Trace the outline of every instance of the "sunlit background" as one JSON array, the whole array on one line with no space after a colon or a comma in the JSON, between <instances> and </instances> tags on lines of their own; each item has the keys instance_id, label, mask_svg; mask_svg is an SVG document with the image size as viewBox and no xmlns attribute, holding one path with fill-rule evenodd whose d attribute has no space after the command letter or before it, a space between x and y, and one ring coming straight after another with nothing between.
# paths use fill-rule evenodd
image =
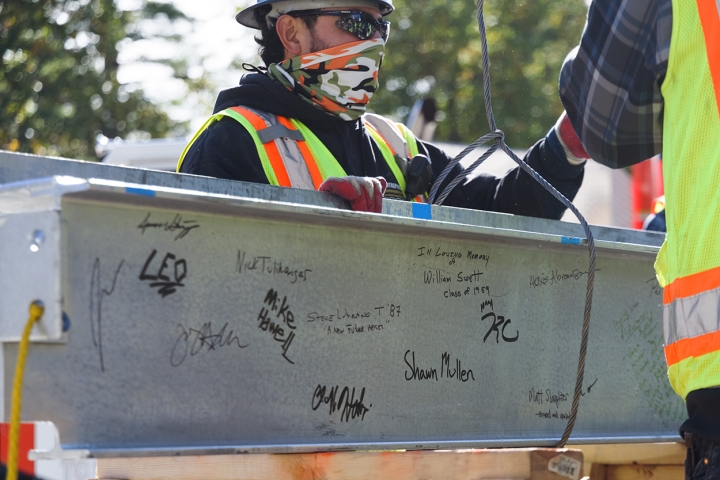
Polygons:
<instances>
[{"instance_id":1,"label":"sunlit background","mask_svg":"<svg viewBox=\"0 0 720 480\"><path fill-rule=\"evenodd\" d=\"M0 72L1 115L0 120L0 149L92 159L94 138L137 140L186 136L197 128L210 113L218 90L238 84L244 62L259 64L253 31L237 24L233 16L251 0L17 0L0 2L0 51L4 68ZM481 85L480 44L473 1L419 0L395 0L390 39L380 77L381 85L369 108L400 121L406 121L414 102L433 97L438 107L435 140L468 144L486 129ZM557 94L557 79L564 56L577 42L586 16L585 0L492 0L485 4L496 116L512 146L525 149L551 128L562 109Z\"/></svg>"},{"instance_id":2,"label":"sunlit background","mask_svg":"<svg viewBox=\"0 0 720 480\"><path fill-rule=\"evenodd\" d=\"M243 63L260 65L253 31L235 23L234 15L253 0L0 0L0 149L96 161L118 145L140 146L126 151L129 160L150 162L135 166L172 169L187 139L210 115L219 90L237 85L244 72ZM397 121L407 122L412 108L421 99L433 99L437 106L433 139L452 154L488 131L482 88L481 52L474 0L394 0L391 33L380 75L380 87L368 107ZM577 43L587 15L586 0L490 0L485 2L495 116L509 146L522 153L550 129L562 111L557 92L558 73L566 55ZM629 226L629 179L625 171L613 172L589 162L585 182L575 202L595 223ZM167 157L162 165L149 157L150 139L177 139L156 148ZM514 165L499 154L498 162L488 161L483 168L499 175Z\"/></svg>"},{"instance_id":3,"label":"sunlit background","mask_svg":"<svg viewBox=\"0 0 720 480\"><path fill-rule=\"evenodd\" d=\"M243 62L259 62L256 45L253 41L253 31L237 24L234 19L236 13L256 0L215 0L204 2L193 0L172 0L172 4L192 19L193 23L187 23L174 31L183 37L181 43L159 42L130 42L122 50L121 61L124 65L118 78L121 83L138 84L152 100L166 104L175 99L182 98L188 93L182 80L173 80L171 68L139 62L142 57L185 57L191 60L192 66L187 74L198 79L204 72L209 75L213 84L219 89L236 85L244 72L236 67ZM194 92L180 106L168 107L171 117L181 121L190 121L191 131L200 126L204 120L198 113L209 113L208 108L212 101L208 96L214 96L209 93L201 99ZM136 0L120 0L117 5L122 8L137 8L140 2ZM396 15L390 18L394 21L393 30L408 26L407 17L398 19ZM384 86L393 92L408 82L399 83L396 79L389 79ZM421 93L428 93L430 89L427 78L432 82L432 74L420 79ZM400 109L399 116L407 115L411 104ZM149 20L146 27L151 30L160 27ZM552 85L552 93L555 94L556 86ZM588 6L591 0L584 0Z\"/></svg>"},{"instance_id":4,"label":"sunlit background","mask_svg":"<svg viewBox=\"0 0 720 480\"><path fill-rule=\"evenodd\" d=\"M237 23L234 19L236 12L253 2L249 0L215 0L209 1L185 0L172 0L172 4L190 18L193 22L180 22L176 25L156 20L144 20L141 27L150 35L164 29L162 33L180 35L181 41L144 40L134 42L128 39L122 47L119 60L122 65L117 76L120 83L135 85L144 90L150 100L165 105L167 111L174 120L190 122L190 131L198 128L210 113L217 90L237 85L243 72L238 66L243 62L257 62L257 46L253 40L253 32ZM190 65L187 72L189 77L197 79L206 73L214 89L206 92L190 92L182 80L174 78L172 68L155 63L143 61L164 58L186 58ZM117 2L118 8L129 9L138 8L142 2L135 0L121 0ZM173 105L172 101L180 100L180 105Z\"/></svg>"}]
</instances>

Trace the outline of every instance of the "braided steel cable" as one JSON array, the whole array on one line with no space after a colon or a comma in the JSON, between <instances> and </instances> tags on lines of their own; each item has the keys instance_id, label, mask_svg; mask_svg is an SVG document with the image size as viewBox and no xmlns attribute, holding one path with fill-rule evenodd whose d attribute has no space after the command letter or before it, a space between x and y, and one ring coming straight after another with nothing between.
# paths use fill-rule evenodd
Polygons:
<instances>
[{"instance_id":1,"label":"braided steel cable","mask_svg":"<svg viewBox=\"0 0 720 480\"><path fill-rule=\"evenodd\" d=\"M428 203L441 205L453 189L469 174L478 166L482 163L499 148L497 142L498 138L501 142L505 134L499 130L485 135L472 143L450 162L442 172L432 187L428 199ZM439 187L454 167L466 156L473 151L479 146L484 144L495 138L495 143L477 160L467 169L464 170L451 181L439 197L435 200Z\"/></svg>"},{"instance_id":2,"label":"braided steel cable","mask_svg":"<svg viewBox=\"0 0 720 480\"><path fill-rule=\"evenodd\" d=\"M471 172L499 148L503 151L577 217L585 233L589 252L589 264L581 341L574 392L570 415L564 432L556 447L561 447L566 444L573 430L576 421L583 385L591 312L595 273L596 256L594 238L586 220L573 204L562 194L539 174L510 150L504 142L504 133L497 128L492 109L492 105L488 49L486 31L483 12L484 0L478 0L478 7L477 18L481 37L484 92L485 109L489 126L492 133L487 134L475 141L464 150L445 168L432 187L428 201L435 204L442 204L453 189ZM443 190L442 194L436 198L440 186L455 166L466 156L479 146L487 143L494 139L493 144L472 166L461 173Z\"/></svg>"}]
</instances>

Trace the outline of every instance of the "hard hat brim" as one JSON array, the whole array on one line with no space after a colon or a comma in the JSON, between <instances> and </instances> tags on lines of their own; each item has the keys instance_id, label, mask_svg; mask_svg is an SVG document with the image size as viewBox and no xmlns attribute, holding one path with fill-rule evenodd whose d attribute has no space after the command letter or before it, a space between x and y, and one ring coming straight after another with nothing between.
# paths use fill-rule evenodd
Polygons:
<instances>
[{"instance_id":1,"label":"hard hat brim","mask_svg":"<svg viewBox=\"0 0 720 480\"><path fill-rule=\"evenodd\" d=\"M256 4L246 8L239 12L235 17L237 22L244 26L255 29L261 28L255 17L255 10L260 7L271 5L288 4L288 6L297 7L291 9L295 11L334 7L371 6L380 10L381 15L385 16L391 13L394 9L392 5L392 0L289 0L259 0Z\"/></svg>"}]
</instances>

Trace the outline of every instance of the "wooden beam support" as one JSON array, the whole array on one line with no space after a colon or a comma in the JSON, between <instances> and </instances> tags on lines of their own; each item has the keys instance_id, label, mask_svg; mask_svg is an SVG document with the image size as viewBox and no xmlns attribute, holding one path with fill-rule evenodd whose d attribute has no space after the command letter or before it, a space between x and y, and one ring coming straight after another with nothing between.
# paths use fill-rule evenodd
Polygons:
<instances>
[{"instance_id":1,"label":"wooden beam support","mask_svg":"<svg viewBox=\"0 0 720 480\"><path fill-rule=\"evenodd\" d=\"M573 447L582 450L584 458L584 471L589 474L590 480L604 480L649 479L660 480L674 478L684 478L684 462L687 449L683 443L671 443L619 444L574 445Z\"/></svg>"},{"instance_id":2,"label":"wooden beam support","mask_svg":"<svg viewBox=\"0 0 720 480\"><path fill-rule=\"evenodd\" d=\"M669 443L615 444L573 445L572 448L582 450L585 463L593 463L611 465L639 464L644 465L683 465L687 451L684 443L667 442Z\"/></svg>"},{"instance_id":3,"label":"wooden beam support","mask_svg":"<svg viewBox=\"0 0 720 480\"><path fill-rule=\"evenodd\" d=\"M675 465L656 465L652 466L646 465L607 465L606 480L678 480L684 478L684 467Z\"/></svg>"},{"instance_id":4,"label":"wooden beam support","mask_svg":"<svg viewBox=\"0 0 720 480\"><path fill-rule=\"evenodd\" d=\"M495 478L545 480L579 480L582 476L583 457L581 451L566 449L488 449L484 450L383 452L351 452L296 454L264 454L127 458L101 458L97 460L97 480L183 480L211 478L215 480L346 480L389 479L396 480L474 480Z\"/></svg>"}]
</instances>

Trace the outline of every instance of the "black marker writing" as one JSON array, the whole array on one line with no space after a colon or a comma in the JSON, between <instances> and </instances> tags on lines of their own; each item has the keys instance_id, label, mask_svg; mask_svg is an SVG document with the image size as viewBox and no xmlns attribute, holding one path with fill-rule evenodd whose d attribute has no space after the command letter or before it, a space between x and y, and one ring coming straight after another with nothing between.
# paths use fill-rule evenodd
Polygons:
<instances>
[{"instance_id":1,"label":"black marker writing","mask_svg":"<svg viewBox=\"0 0 720 480\"><path fill-rule=\"evenodd\" d=\"M655 295L662 295L663 290L658 281L656 277L652 277L652 278L646 281L646 283L650 285L652 293Z\"/></svg>"},{"instance_id":2,"label":"black marker writing","mask_svg":"<svg viewBox=\"0 0 720 480\"><path fill-rule=\"evenodd\" d=\"M478 260L480 261L485 260L485 266L487 267L489 263L489 255L482 254L478 254L469 250L467 253L467 259L470 260Z\"/></svg>"},{"instance_id":3,"label":"black marker writing","mask_svg":"<svg viewBox=\"0 0 720 480\"><path fill-rule=\"evenodd\" d=\"M471 369L466 370L462 368L462 363L460 359L456 357L455 362L451 362L451 358L449 352L444 352L441 356L441 372L440 374L441 378L454 378L464 383L470 380L475 381L474 375ZM453 364L455 368L452 368Z\"/></svg>"},{"instance_id":4,"label":"black marker writing","mask_svg":"<svg viewBox=\"0 0 720 480\"><path fill-rule=\"evenodd\" d=\"M282 355L289 363L294 364L294 362L287 357L287 352L296 334L291 330L287 336L285 330L282 326L284 324L293 331L297 328L294 322L294 313L290 310L286 295L282 300L280 305L278 305L279 293L271 288L265 296L264 303L268 308L262 307L257 319L259 323L258 328L273 335L273 339L278 342L282 343ZM275 313L274 321L270 313ZM280 319L280 323L275 321Z\"/></svg>"},{"instance_id":5,"label":"black marker writing","mask_svg":"<svg viewBox=\"0 0 720 480\"><path fill-rule=\"evenodd\" d=\"M326 314L322 314L314 311L307 314L307 323L320 322L328 322L354 320L361 320L372 317L386 315L386 323L390 323L390 319L387 319L387 315L393 318L401 316L401 305L387 303L383 306L378 306L371 309L366 307L359 309L349 309L346 307L336 308L334 313ZM370 310L375 310L376 315Z\"/></svg>"},{"instance_id":6,"label":"black marker writing","mask_svg":"<svg viewBox=\"0 0 720 480\"><path fill-rule=\"evenodd\" d=\"M476 282L480 281L480 276L484 274L476 269L473 273L458 272L457 277L457 282Z\"/></svg>"},{"instance_id":7,"label":"black marker writing","mask_svg":"<svg viewBox=\"0 0 720 480\"><path fill-rule=\"evenodd\" d=\"M405 364L409 367L408 368L405 373L405 380L410 381L415 379L418 380L438 380L438 376L436 368L422 369L416 366L415 359L415 352L412 350L412 365L408 360L408 354L411 353L411 350L406 350L404 357Z\"/></svg>"},{"instance_id":8,"label":"black marker writing","mask_svg":"<svg viewBox=\"0 0 720 480\"><path fill-rule=\"evenodd\" d=\"M357 400L355 398L355 388L344 387L341 392L338 385L329 389L329 394L327 387L319 384L314 391L312 402L312 409L316 410L323 404L329 405L329 416L336 412L340 412L340 417L341 421L347 422L352 419L359 418L362 422L366 414L373 405L364 406L365 387L363 387Z\"/></svg>"},{"instance_id":9,"label":"black marker writing","mask_svg":"<svg viewBox=\"0 0 720 480\"><path fill-rule=\"evenodd\" d=\"M406 381L417 380L433 380L438 381L442 379L454 379L464 383L470 380L475 381L474 374L472 369L463 369L462 361L457 358L452 361L451 356L448 352L443 352L440 357L440 364L439 375L437 369L432 367L428 368L421 368L416 365L415 352L407 349L404 356L404 361L407 366L404 377ZM411 360L407 359L410 353Z\"/></svg>"},{"instance_id":10,"label":"black marker writing","mask_svg":"<svg viewBox=\"0 0 720 480\"><path fill-rule=\"evenodd\" d=\"M219 348L234 345L241 349L246 348L249 344L242 345L239 339L232 330L227 331L229 323L225 323L217 333L213 333L211 322L207 322L198 329L188 328L181 324L177 324L177 328L180 333L173 347L170 357L170 362L172 366L176 367L182 364L189 352L192 357L200 353L205 349L209 351Z\"/></svg>"},{"instance_id":11,"label":"black marker writing","mask_svg":"<svg viewBox=\"0 0 720 480\"><path fill-rule=\"evenodd\" d=\"M439 248L434 250L433 247L428 246L426 247L417 247L417 257L426 256L443 257L449 259L449 265L455 264L457 260L463 258L462 252L456 251L443 251ZM489 265L489 255L479 253L468 250L465 258L469 261L484 261L486 267ZM433 256L433 251L435 252Z\"/></svg>"},{"instance_id":12,"label":"black marker writing","mask_svg":"<svg viewBox=\"0 0 720 480\"><path fill-rule=\"evenodd\" d=\"M568 393L560 391L553 391L549 389L545 389L544 395L541 395L541 403L554 404L557 409L559 407L559 403L568 401L570 397ZM531 392L535 389L531 389ZM537 393L536 396L537 400Z\"/></svg>"},{"instance_id":13,"label":"black marker writing","mask_svg":"<svg viewBox=\"0 0 720 480\"><path fill-rule=\"evenodd\" d=\"M463 255L462 252L454 251L442 251L438 248L435 253L435 257L442 257L448 259L448 264L451 265L455 264L457 259L461 259Z\"/></svg>"},{"instance_id":14,"label":"black marker writing","mask_svg":"<svg viewBox=\"0 0 720 480\"><path fill-rule=\"evenodd\" d=\"M538 276L530 275L530 284L531 288L537 288L548 285L556 285L568 280L578 280L585 275L588 275L589 271L583 271L576 269L568 273L564 273L557 270L552 270L549 276L543 272ZM599 272L601 269L595 269L595 272Z\"/></svg>"},{"instance_id":15,"label":"black marker writing","mask_svg":"<svg viewBox=\"0 0 720 480\"><path fill-rule=\"evenodd\" d=\"M594 387L598 380L597 377L594 382L590 385L587 388L587 394L591 393L591 389ZM581 395L584 396L586 395L586 392L582 392L581 390Z\"/></svg>"},{"instance_id":16,"label":"black marker writing","mask_svg":"<svg viewBox=\"0 0 720 480\"><path fill-rule=\"evenodd\" d=\"M104 372L104 364L102 334L102 312L103 300L113 294L120 271L125 261L121 260L115 271L110 288L106 289L101 287L101 263L99 258L95 258L91 274L90 295L89 307L90 311L90 320L93 342L99 353L101 371Z\"/></svg>"},{"instance_id":17,"label":"black marker writing","mask_svg":"<svg viewBox=\"0 0 720 480\"><path fill-rule=\"evenodd\" d=\"M148 273L148 269L150 269L158 250L153 250L147 259L140 274L139 279L142 281L152 281L149 286L152 288L158 288L158 293L164 298L176 292L177 288L186 286L182 282L187 275L187 262L183 259L176 260L176 256L171 253L167 253L159 265L157 273L153 274ZM172 280L169 275L173 275Z\"/></svg>"},{"instance_id":18,"label":"black marker writing","mask_svg":"<svg viewBox=\"0 0 720 480\"><path fill-rule=\"evenodd\" d=\"M489 329L483 339L483 344L494 331L496 334L496 343L499 343L500 335L504 341L509 343L516 342L519 337L519 333L517 330L514 337L508 337L505 333L505 328L511 323L511 319L505 319L505 317L496 315L494 312L489 312L483 316L481 320L483 321L492 317L492 323Z\"/></svg>"},{"instance_id":19,"label":"black marker writing","mask_svg":"<svg viewBox=\"0 0 720 480\"><path fill-rule=\"evenodd\" d=\"M201 227L196 220L183 220L183 217L177 213L171 221L159 222L150 222L151 213L148 213L146 217L140 223L137 228L141 230L141 234L145 233L146 229L151 228L161 228L167 231L173 232L178 231L178 233L175 238L176 241L183 238L192 230Z\"/></svg>"},{"instance_id":20,"label":"black marker writing","mask_svg":"<svg viewBox=\"0 0 720 480\"><path fill-rule=\"evenodd\" d=\"M450 273L440 269L430 269L427 266L428 270L425 271L423 275L425 284L437 284L450 283L452 282L452 278Z\"/></svg>"},{"instance_id":21,"label":"black marker writing","mask_svg":"<svg viewBox=\"0 0 720 480\"><path fill-rule=\"evenodd\" d=\"M533 415L540 417L538 418L550 419L569 420L569 413L565 412L552 412L548 409L547 411L539 411Z\"/></svg>"},{"instance_id":22,"label":"black marker writing","mask_svg":"<svg viewBox=\"0 0 720 480\"><path fill-rule=\"evenodd\" d=\"M236 265L236 272L240 274L256 271L260 273L285 276L291 278L290 284L295 284L298 280L307 281L308 275L312 270L307 268L303 269L294 269L283 263L282 261L276 260L269 256L259 256L249 257L243 250L238 250Z\"/></svg>"}]
</instances>

